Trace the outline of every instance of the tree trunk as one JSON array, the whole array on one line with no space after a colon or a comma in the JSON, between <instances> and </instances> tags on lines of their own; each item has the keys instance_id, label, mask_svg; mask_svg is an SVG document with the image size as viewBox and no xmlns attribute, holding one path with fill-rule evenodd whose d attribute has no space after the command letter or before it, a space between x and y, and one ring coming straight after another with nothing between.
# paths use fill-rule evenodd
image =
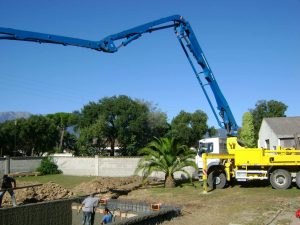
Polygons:
<instances>
[{"instance_id":1,"label":"tree trunk","mask_svg":"<svg viewBox=\"0 0 300 225\"><path fill-rule=\"evenodd\" d=\"M174 176L166 175L165 178L165 187L168 188L174 188L175 186L175 181L173 177Z\"/></svg>"},{"instance_id":2,"label":"tree trunk","mask_svg":"<svg viewBox=\"0 0 300 225\"><path fill-rule=\"evenodd\" d=\"M62 154L63 150L63 142L65 129L63 128L61 128L61 134L59 146L59 150Z\"/></svg>"},{"instance_id":3,"label":"tree trunk","mask_svg":"<svg viewBox=\"0 0 300 225\"><path fill-rule=\"evenodd\" d=\"M115 140L113 140L112 139L111 144L110 156L114 156L114 150L115 144Z\"/></svg>"}]
</instances>

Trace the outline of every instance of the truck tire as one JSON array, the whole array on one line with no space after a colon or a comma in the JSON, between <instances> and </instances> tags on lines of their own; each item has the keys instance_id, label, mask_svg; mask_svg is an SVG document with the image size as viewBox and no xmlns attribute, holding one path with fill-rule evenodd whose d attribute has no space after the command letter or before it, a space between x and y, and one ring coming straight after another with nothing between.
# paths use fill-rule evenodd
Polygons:
<instances>
[{"instance_id":1,"label":"truck tire","mask_svg":"<svg viewBox=\"0 0 300 225\"><path fill-rule=\"evenodd\" d=\"M276 189L288 189L291 185L292 180L291 178L291 174L286 170L282 169L278 169L274 171L273 171L270 177L270 182L273 188Z\"/></svg>"},{"instance_id":2,"label":"truck tire","mask_svg":"<svg viewBox=\"0 0 300 225\"><path fill-rule=\"evenodd\" d=\"M221 189L225 188L225 187L227 183L226 177L225 173L221 170L217 169L219 170L214 170L210 172L208 176L207 183L210 188L217 189Z\"/></svg>"},{"instance_id":3,"label":"truck tire","mask_svg":"<svg viewBox=\"0 0 300 225\"><path fill-rule=\"evenodd\" d=\"M296 175L296 184L299 189L300 187L300 170Z\"/></svg>"}]
</instances>

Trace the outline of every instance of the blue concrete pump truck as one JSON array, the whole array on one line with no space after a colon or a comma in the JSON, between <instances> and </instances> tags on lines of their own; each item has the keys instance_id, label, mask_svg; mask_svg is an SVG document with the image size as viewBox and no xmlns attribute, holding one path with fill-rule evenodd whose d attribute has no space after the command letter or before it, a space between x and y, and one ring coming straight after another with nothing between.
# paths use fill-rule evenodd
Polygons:
<instances>
[{"instance_id":1,"label":"blue concrete pump truck","mask_svg":"<svg viewBox=\"0 0 300 225\"><path fill-rule=\"evenodd\" d=\"M238 126L228 104L219 87L211 69L200 46L189 22L179 15L174 15L169 17L164 18L129 29L106 37L98 41L93 41L61 36L0 27L0 40L14 40L53 44L68 45L87 48L108 53L115 53L122 47L124 47L146 34L165 29L173 28L179 42L191 66L194 73L220 127L226 129L228 136L227 143L214 140L200 141L200 145L196 159L199 169L199 176L203 178L203 182L204 192L207 192L207 183L210 187L223 188L233 179L238 181L259 180L269 180L272 186L277 189L288 189L292 181L296 181L298 187L300 188L300 150L279 148L275 150L269 150L258 148L249 148L241 146L237 139L237 134ZM212 100L206 88L209 87L214 99ZM224 148L220 148L221 144Z\"/></svg>"}]
</instances>

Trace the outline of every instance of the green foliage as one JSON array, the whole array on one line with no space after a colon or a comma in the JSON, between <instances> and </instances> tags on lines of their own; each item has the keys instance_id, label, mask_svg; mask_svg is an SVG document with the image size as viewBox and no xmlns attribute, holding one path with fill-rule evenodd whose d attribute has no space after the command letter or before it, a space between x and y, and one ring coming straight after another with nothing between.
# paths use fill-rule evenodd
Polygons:
<instances>
[{"instance_id":1,"label":"green foliage","mask_svg":"<svg viewBox=\"0 0 300 225\"><path fill-rule=\"evenodd\" d=\"M14 147L15 141L15 137L17 137L18 133L18 132L16 128L15 121L7 121L3 123L0 123L0 148L1 156L8 155L9 155L13 156L14 154L13 150L15 149L15 145Z\"/></svg>"},{"instance_id":2,"label":"green foliage","mask_svg":"<svg viewBox=\"0 0 300 225\"><path fill-rule=\"evenodd\" d=\"M250 110L251 113L253 117L253 121L255 134L255 140L257 143L258 137L259 130L263 119L263 118L276 117L285 117L285 113L288 107L288 106L283 103L279 101L273 100L268 101L264 100L261 100L256 103L255 108Z\"/></svg>"},{"instance_id":3,"label":"green foliage","mask_svg":"<svg viewBox=\"0 0 300 225\"><path fill-rule=\"evenodd\" d=\"M198 140L202 138L208 130L207 121L207 116L203 111L199 110L198 110L193 113L190 113L182 111L172 120L171 125L171 129L168 134L169 137L172 137L179 141L178 142L188 146L190 147L194 147L198 146Z\"/></svg>"},{"instance_id":4,"label":"green foliage","mask_svg":"<svg viewBox=\"0 0 300 225\"><path fill-rule=\"evenodd\" d=\"M253 118L251 113L249 112L245 112L243 116L242 129L241 127L240 134L240 138L247 147L255 147L256 145L254 129Z\"/></svg>"},{"instance_id":5,"label":"green foliage","mask_svg":"<svg viewBox=\"0 0 300 225\"><path fill-rule=\"evenodd\" d=\"M20 119L13 121L7 121L0 124L0 147L2 151L2 154L15 155L14 149L16 149L18 154L21 154L29 156L32 155L41 155L45 152L52 151L55 146L59 136L59 132L54 123L50 119L39 115L29 117L28 119Z\"/></svg>"},{"instance_id":6,"label":"green foliage","mask_svg":"<svg viewBox=\"0 0 300 225\"><path fill-rule=\"evenodd\" d=\"M72 134L68 133L70 132L66 132L64 133L63 144L63 149L66 149L76 151L77 143L77 139L76 135Z\"/></svg>"},{"instance_id":7,"label":"green foliage","mask_svg":"<svg viewBox=\"0 0 300 225\"><path fill-rule=\"evenodd\" d=\"M59 132L56 127L54 123L48 118L44 116L36 115L32 116L26 120L20 121L19 126L19 137L18 141L19 145L22 149L23 152L27 155L37 155L41 156L45 152L51 151L56 145L56 140L58 140Z\"/></svg>"},{"instance_id":8,"label":"green foliage","mask_svg":"<svg viewBox=\"0 0 300 225\"><path fill-rule=\"evenodd\" d=\"M217 135L218 134L218 130L213 126L212 126L208 128L207 132L209 137L213 137Z\"/></svg>"},{"instance_id":9,"label":"green foliage","mask_svg":"<svg viewBox=\"0 0 300 225\"><path fill-rule=\"evenodd\" d=\"M190 166L197 170L197 167L194 161L195 152L191 150L185 145L179 145L177 141L173 138L155 138L155 140L151 142L144 148L139 151L139 154L144 156L139 162L137 168L135 172L137 173L142 170L143 177L146 178L150 176L154 172L165 172L165 187L175 187L174 177L174 173L180 171L187 175L187 177L191 179L190 175L183 167Z\"/></svg>"},{"instance_id":10,"label":"green foliage","mask_svg":"<svg viewBox=\"0 0 300 225\"><path fill-rule=\"evenodd\" d=\"M53 162L52 158L48 157L44 157L46 158L43 158L40 165L37 169L37 171L41 173L41 175L53 174L57 174L62 173L60 172L62 171L58 170L58 166Z\"/></svg>"},{"instance_id":11,"label":"green foliage","mask_svg":"<svg viewBox=\"0 0 300 225\"><path fill-rule=\"evenodd\" d=\"M160 135L165 133L167 128L166 116L162 113L155 111L151 111L146 103L139 101L133 100L127 96L122 95L120 96L116 96L103 98L97 103L91 102L83 108L80 123L80 132L81 134L79 139L80 151L83 154L93 154L98 150L102 150L106 147L110 147L110 155L114 156L115 147L118 146L122 155L137 155L137 150L145 146L153 137L153 135L159 134Z\"/></svg>"},{"instance_id":12,"label":"green foliage","mask_svg":"<svg viewBox=\"0 0 300 225\"><path fill-rule=\"evenodd\" d=\"M101 125L99 121L96 121L95 123L88 127L87 127L80 129L80 136L77 143L79 151L79 154L85 156L93 156L97 154L101 154L103 149L105 149L106 145L106 142L104 138L103 140L103 133L102 135ZM105 155L105 153L102 154L103 155Z\"/></svg>"},{"instance_id":13,"label":"green foliage","mask_svg":"<svg viewBox=\"0 0 300 225\"><path fill-rule=\"evenodd\" d=\"M167 117L166 113L162 112L161 111L158 107L153 104L153 103L145 101L141 101L141 104L145 104L149 110L148 117L148 125L150 130L148 131L150 132L149 136L152 137L162 137L166 135L170 128L170 126L167 121Z\"/></svg>"},{"instance_id":14,"label":"green foliage","mask_svg":"<svg viewBox=\"0 0 300 225\"><path fill-rule=\"evenodd\" d=\"M66 131L66 128L70 126L74 126L78 124L79 118L79 114L75 112L74 113L70 113L58 112L60 113L50 114L46 115L46 117L50 119L56 126L60 133L60 135L58 139L57 140L57 148L60 153L64 150L62 149L67 149L76 150L75 148L76 136L72 135Z\"/></svg>"}]
</instances>

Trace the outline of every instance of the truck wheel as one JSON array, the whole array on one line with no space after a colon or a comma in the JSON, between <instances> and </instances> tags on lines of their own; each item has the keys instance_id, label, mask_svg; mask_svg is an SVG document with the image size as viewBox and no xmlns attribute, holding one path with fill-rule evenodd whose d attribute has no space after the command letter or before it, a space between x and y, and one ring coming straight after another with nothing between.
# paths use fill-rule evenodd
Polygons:
<instances>
[{"instance_id":1,"label":"truck wheel","mask_svg":"<svg viewBox=\"0 0 300 225\"><path fill-rule=\"evenodd\" d=\"M273 171L270 177L270 182L273 188L276 189L288 189L291 185L292 180L291 178L291 174L286 170L282 169L278 169L274 171Z\"/></svg>"},{"instance_id":2,"label":"truck wheel","mask_svg":"<svg viewBox=\"0 0 300 225\"><path fill-rule=\"evenodd\" d=\"M296 175L296 183L298 188L300 188L300 170Z\"/></svg>"},{"instance_id":3,"label":"truck wheel","mask_svg":"<svg viewBox=\"0 0 300 225\"><path fill-rule=\"evenodd\" d=\"M210 188L214 188L221 189L225 188L227 182L225 174L222 170L214 170L210 172L208 176L207 183Z\"/></svg>"}]
</instances>

